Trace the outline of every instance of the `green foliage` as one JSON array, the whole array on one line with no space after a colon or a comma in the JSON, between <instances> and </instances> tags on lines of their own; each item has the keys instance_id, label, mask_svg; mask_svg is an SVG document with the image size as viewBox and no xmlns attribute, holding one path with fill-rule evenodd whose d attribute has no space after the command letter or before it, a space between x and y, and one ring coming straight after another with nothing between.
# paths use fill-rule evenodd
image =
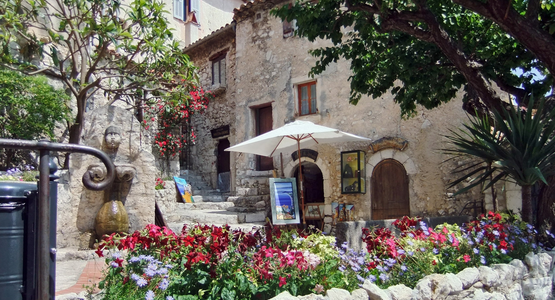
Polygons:
<instances>
[{"instance_id":1,"label":"green foliage","mask_svg":"<svg viewBox=\"0 0 555 300\"><path fill-rule=\"evenodd\" d=\"M16 0L2 2L0 9L0 61L18 68L25 72L42 72L62 81L77 101L77 109L74 121L70 123L69 143L79 143L87 100L98 93L103 93L111 102L124 101L136 108L140 115L145 106L155 106L161 101L169 101L175 104L189 106L189 92L195 90L196 80L195 69L173 36L166 18L167 13L162 0L136 0L123 2L118 0L103 1L91 0L50 0L32 1Z\"/></svg>"},{"instance_id":2,"label":"green foliage","mask_svg":"<svg viewBox=\"0 0 555 300\"><path fill-rule=\"evenodd\" d=\"M306 1L299 1L291 7L287 5L274 10L273 14L283 19L296 20L296 34L309 40L328 39L334 45L313 50L311 54L320 59L311 70L312 75L322 73L331 63L343 58L350 60L352 73L350 102L356 104L364 94L377 98L390 90L400 105L403 116L413 115L418 105L431 109L451 100L461 88L466 91L464 102L478 98L489 107L499 107L500 100L491 90L490 81L495 82L505 91L519 98L530 93L542 95L549 91L552 83L552 77L539 60L499 26L492 21L451 1L443 0L429 0L417 3L410 1L379 1L358 0L352 1L336 0ZM546 76L544 80L533 81L531 70L535 70ZM514 5L515 10L524 11L525 5L518 5L521 1ZM522 75L514 74L515 68L524 71ZM547 12L545 4L541 12Z\"/></svg>"},{"instance_id":3,"label":"green foliage","mask_svg":"<svg viewBox=\"0 0 555 300\"><path fill-rule=\"evenodd\" d=\"M67 104L69 97L61 90L56 90L48 84L47 79L43 76L27 76L19 72L5 69L0 69L0 137L5 138L34 140L42 138L53 138L56 124L67 120L69 116L70 111Z\"/></svg>"},{"instance_id":4,"label":"green foliage","mask_svg":"<svg viewBox=\"0 0 555 300\"><path fill-rule=\"evenodd\" d=\"M551 138L555 128L555 108L549 111L545 110L544 102L540 102L537 110L516 108L510 105L509 110L493 111L493 117L469 117L470 122L457 131L451 130L451 134L446 137L454 147L450 149L444 149L445 153L456 156L470 156L478 159L478 163L474 163L459 170L463 175L458 179L452 182L450 186L454 186L468 178L472 178L472 183L458 192L464 192L473 187L488 182L483 188L486 189L501 179L508 177L521 186L530 186L540 180L546 183L545 178L555 173L555 140ZM534 100L530 100L531 105L534 106Z\"/></svg>"}]
</instances>

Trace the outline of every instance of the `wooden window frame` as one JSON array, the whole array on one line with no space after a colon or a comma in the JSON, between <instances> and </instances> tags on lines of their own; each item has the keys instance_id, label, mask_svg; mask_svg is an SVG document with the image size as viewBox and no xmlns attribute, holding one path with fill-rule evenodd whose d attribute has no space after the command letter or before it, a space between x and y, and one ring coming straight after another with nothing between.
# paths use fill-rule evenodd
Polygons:
<instances>
[{"instance_id":1,"label":"wooden window frame","mask_svg":"<svg viewBox=\"0 0 555 300\"><path fill-rule=\"evenodd\" d=\"M317 97L317 81L311 81L305 83L299 84L297 85L298 107L298 112L299 116L303 116L315 114L318 112ZM307 87L307 95L308 97L306 101L308 101L308 113L303 114L302 109L303 100L302 99L302 89L303 87ZM311 102L312 97L311 86L314 86L316 94L314 97L315 103L314 103L316 107L312 108L312 100Z\"/></svg>"},{"instance_id":2,"label":"wooden window frame","mask_svg":"<svg viewBox=\"0 0 555 300\"><path fill-rule=\"evenodd\" d=\"M212 59L211 58L212 76L212 85L226 86L226 60L226 53L217 56ZM218 66L218 80L216 81L215 67L216 63ZM222 67L222 61L224 61L223 68ZM223 77L223 82L222 80Z\"/></svg>"}]
</instances>

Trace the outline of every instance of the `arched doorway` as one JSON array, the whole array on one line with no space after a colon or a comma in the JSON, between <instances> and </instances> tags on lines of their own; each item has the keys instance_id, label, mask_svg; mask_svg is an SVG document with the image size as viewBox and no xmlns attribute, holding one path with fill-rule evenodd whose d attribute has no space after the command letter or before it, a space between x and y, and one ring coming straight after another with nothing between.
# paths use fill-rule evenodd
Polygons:
<instances>
[{"instance_id":1,"label":"arched doorway","mask_svg":"<svg viewBox=\"0 0 555 300\"><path fill-rule=\"evenodd\" d=\"M374 168L371 180L372 220L389 219L395 219L406 215L410 215L409 186L409 182L407 173L403 165L394 159L387 159L382 161Z\"/></svg>"},{"instance_id":2,"label":"arched doorway","mask_svg":"<svg viewBox=\"0 0 555 300\"><path fill-rule=\"evenodd\" d=\"M314 203L324 203L324 192L323 177L322 173L320 169L316 164L308 162L303 162L302 165L304 194L305 204ZM317 228L321 228L321 222L323 221L316 217L316 213L312 214L306 214L312 218L307 218L307 224L313 224ZM294 176L298 183L300 179L299 174L299 168L297 167L294 172ZM301 205L301 198L299 194L299 205ZM298 191L300 193L299 188Z\"/></svg>"}]
</instances>

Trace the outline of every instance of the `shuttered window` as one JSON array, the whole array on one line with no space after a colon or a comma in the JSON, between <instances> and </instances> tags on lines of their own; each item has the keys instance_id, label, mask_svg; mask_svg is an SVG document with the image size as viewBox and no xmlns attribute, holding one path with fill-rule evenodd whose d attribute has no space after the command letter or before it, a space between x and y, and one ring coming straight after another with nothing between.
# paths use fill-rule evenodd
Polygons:
<instances>
[{"instance_id":1,"label":"shuttered window","mask_svg":"<svg viewBox=\"0 0 555 300\"><path fill-rule=\"evenodd\" d=\"M173 0L173 13L174 17L179 19L181 20L185 20L185 5L184 1L186 0Z\"/></svg>"},{"instance_id":2,"label":"shuttered window","mask_svg":"<svg viewBox=\"0 0 555 300\"><path fill-rule=\"evenodd\" d=\"M304 115L313 114L317 112L316 93L316 81L298 85L299 109L300 115Z\"/></svg>"},{"instance_id":3,"label":"shuttered window","mask_svg":"<svg viewBox=\"0 0 555 300\"><path fill-rule=\"evenodd\" d=\"M226 55L224 54L220 56L219 56L212 60L212 84L214 85L225 86L226 84Z\"/></svg>"},{"instance_id":4,"label":"shuttered window","mask_svg":"<svg viewBox=\"0 0 555 300\"><path fill-rule=\"evenodd\" d=\"M190 1L189 12L197 13L197 15L200 11L200 0L188 0Z\"/></svg>"}]
</instances>

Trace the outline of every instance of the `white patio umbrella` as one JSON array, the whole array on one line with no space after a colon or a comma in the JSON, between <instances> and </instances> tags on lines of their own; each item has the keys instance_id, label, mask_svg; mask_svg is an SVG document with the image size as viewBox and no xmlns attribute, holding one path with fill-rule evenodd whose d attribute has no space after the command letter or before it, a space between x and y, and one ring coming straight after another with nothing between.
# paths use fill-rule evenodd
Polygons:
<instances>
[{"instance_id":1,"label":"white patio umbrella","mask_svg":"<svg viewBox=\"0 0 555 300\"><path fill-rule=\"evenodd\" d=\"M300 121L298 120L253 138L226 149L224 151L229 151L247 153L271 157L277 152L290 152L297 151L299 159L299 171L301 202L301 209L303 213L303 223L305 223L303 184L301 161L301 155L300 151L301 147L309 147L317 144L334 143L361 141L370 141L371 139L340 131L340 130L315 124L308 121Z\"/></svg>"}]
</instances>

